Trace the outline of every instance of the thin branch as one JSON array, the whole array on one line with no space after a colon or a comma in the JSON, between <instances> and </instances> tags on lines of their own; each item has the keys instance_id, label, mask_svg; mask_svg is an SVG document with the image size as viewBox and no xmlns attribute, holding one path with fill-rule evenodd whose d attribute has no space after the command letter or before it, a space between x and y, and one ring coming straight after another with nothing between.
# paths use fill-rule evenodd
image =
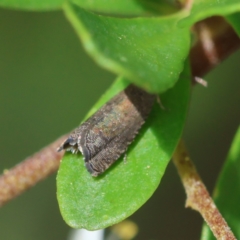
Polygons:
<instances>
[{"instance_id":1,"label":"thin branch","mask_svg":"<svg viewBox=\"0 0 240 240\"><path fill-rule=\"evenodd\" d=\"M38 182L44 179L57 170L59 166L63 154L61 151L60 153L56 151L57 147L66 139L66 135L61 137L54 142L33 155L9 170L4 170L4 174L0 178L0 206L19 195L28 189L32 187Z\"/></svg>"},{"instance_id":2,"label":"thin branch","mask_svg":"<svg viewBox=\"0 0 240 240\"><path fill-rule=\"evenodd\" d=\"M226 21L223 17L215 16L210 18L206 19L195 24L192 29L194 38L193 41L193 46L190 52L191 67L193 76L202 77L208 72L225 59L232 53L236 51L240 46L240 39L232 27Z\"/></svg>"},{"instance_id":3,"label":"thin branch","mask_svg":"<svg viewBox=\"0 0 240 240\"><path fill-rule=\"evenodd\" d=\"M210 196L205 186L199 176L194 165L191 160L184 145L182 141L180 141L175 152L173 157L173 161L177 169L181 179L187 195L186 207L190 207L200 213L207 223L212 231L215 237L220 240L221 239L233 240L236 239L231 230L217 208Z\"/></svg>"}]
</instances>

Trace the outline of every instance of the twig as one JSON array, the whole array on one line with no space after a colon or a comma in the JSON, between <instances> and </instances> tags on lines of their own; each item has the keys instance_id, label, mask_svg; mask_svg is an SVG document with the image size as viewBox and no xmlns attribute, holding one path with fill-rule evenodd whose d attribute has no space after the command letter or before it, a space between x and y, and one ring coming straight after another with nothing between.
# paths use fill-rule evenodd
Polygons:
<instances>
[{"instance_id":1,"label":"twig","mask_svg":"<svg viewBox=\"0 0 240 240\"><path fill-rule=\"evenodd\" d=\"M217 208L210 196L207 190L199 176L196 170L194 165L191 160L184 145L182 141L180 141L176 149L173 157L173 161L177 169L185 189L187 196L186 207L190 207L200 213L207 223L212 231L215 237L220 240L221 239L232 240L236 239L231 230Z\"/></svg>"},{"instance_id":2,"label":"twig","mask_svg":"<svg viewBox=\"0 0 240 240\"><path fill-rule=\"evenodd\" d=\"M193 46L190 52L191 67L193 76L203 77L203 76L218 64L228 57L232 53L237 50L240 46L240 39L232 27L226 21L223 17L215 16L210 18L206 19L195 24L192 29L194 36Z\"/></svg>"},{"instance_id":3,"label":"twig","mask_svg":"<svg viewBox=\"0 0 240 240\"><path fill-rule=\"evenodd\" d=\"M60 160L64 154L61 152L57 152L56 150L59 145L66 139L66 136L62 136L62 137L33 155L9 170L4 170L4 174L0 178L0 206L1 206L10 200L19 195L25 191L57 170L59 166Z\"/></svg>"}]
</instances>

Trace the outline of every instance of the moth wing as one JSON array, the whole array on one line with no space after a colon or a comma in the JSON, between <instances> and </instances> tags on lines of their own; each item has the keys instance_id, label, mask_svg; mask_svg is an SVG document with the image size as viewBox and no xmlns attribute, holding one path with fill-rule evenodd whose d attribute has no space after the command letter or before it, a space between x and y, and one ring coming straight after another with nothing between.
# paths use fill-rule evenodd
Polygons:
<instances>
[{"instance_id":1,"label":"moth wing","mask_svg":"<svg viewBox=\"0 0 240 240\"><path fill-rule=\"evenodd\" d=\"M136 122L136 121L129 126L119 127L117 132L119 132L119 134L114 137L109 141L102 141L102 144L100 145L98 150L94 149L96 150L96 154L91 158L86 158L85 160L85 164L88 170L93 176L97 176L102 173L112 165L127 149L127 148L131 143L133 141L141 126L144 122L142 119L139 119L140 123Z\"/></svg>"},{"instance_id":2,"label":"moth wing","mask_svg":"<svg viewBox=\"0 0 240 240\"><path fill-rule=\"evenodd\" d=\"M130 84L124 91L119 93L108 102L90 118L78 128L79 133L75 133L79 136L78 141L78 146L84 157L86 166L89 172L94 176L96 176L102 173L119 158L121 154L125 152L128 146L133 140L147 117L151 110L153 104L155 100L155 96L151 95L140 89Z\"/></svg>"}]
</instances>

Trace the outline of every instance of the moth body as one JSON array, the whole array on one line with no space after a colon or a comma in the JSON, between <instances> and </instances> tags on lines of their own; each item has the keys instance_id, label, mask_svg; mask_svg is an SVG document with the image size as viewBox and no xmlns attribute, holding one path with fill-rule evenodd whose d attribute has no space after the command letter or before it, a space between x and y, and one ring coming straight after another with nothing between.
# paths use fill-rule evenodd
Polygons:
<instances>
[{"instance_id":1,"label":"moth body","mask_svg":"<svg viewBox=\"0 0 240 240\"><path fill-rule=\"evenodd\" d=\"M151 110L153 104L155 100L155 96L148 93L130 84L126 89L118 94L105 104L94 114L76 129L73 132L59 148L58 151L65 150L70 151L73 153L81 152L84 158L86 168L90 172L92 176L97 176L102 173L112 165L127 149L134 139L142 125L145 121Z\"/></svg>"}]
</instances>

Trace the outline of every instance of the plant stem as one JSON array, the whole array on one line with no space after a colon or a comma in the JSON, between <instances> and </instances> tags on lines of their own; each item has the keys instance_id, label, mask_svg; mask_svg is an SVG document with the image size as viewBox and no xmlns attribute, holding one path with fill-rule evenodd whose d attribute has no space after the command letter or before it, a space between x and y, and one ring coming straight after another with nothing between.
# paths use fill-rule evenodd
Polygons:
<instances>
[{"instance_id":1,"label":"plant stem","mask_svg":"<svg viewBox=\"0 0 240 240\"><path fill-rule=\"evenodd\" d=\"M4 174L0 176L0 207L4 204L22 193L28 189L32 187L38 182L44 179L57 170L59 166L63 154L61 151L60 153L56 151L57 147L66 139L66 136L62 136L54 142L20 163L11 169L9 170L4 170Z\"/></svg>"},{"instance_id":2,"label":"plant stem","mask_svg":"<svg viewBox=\"0 0 240 240\"><path fill-rule=\"evenodd\" d=\"M173 156L173 161L177 169L181 179L187 195L186 207L190 207L200 213L206 222L209 226L214 235L218 239L225 239L232 240L236 239L231 230L222 216L218 210L201 179L198 174L196 169L188 154L183 142L182 143L181 139L178 145Z\"/></svg>"},{"instance_id":3,"label":"plant stem","mask_svg":"<svg viewBox=\"0 0 240 240\"><path fill-rule=\"evenodd\" d=\"M195 24L192 29L193 35L193 45L190 52L190 56L192 73L193 77L202 77L208 72L215 67L225 59L232 53L236 51L240 46L240 41L239 37L231 26L226 21L223 17L217 16L213 16L215 17L208 18Z\"/></svg>"}]
</instances>

